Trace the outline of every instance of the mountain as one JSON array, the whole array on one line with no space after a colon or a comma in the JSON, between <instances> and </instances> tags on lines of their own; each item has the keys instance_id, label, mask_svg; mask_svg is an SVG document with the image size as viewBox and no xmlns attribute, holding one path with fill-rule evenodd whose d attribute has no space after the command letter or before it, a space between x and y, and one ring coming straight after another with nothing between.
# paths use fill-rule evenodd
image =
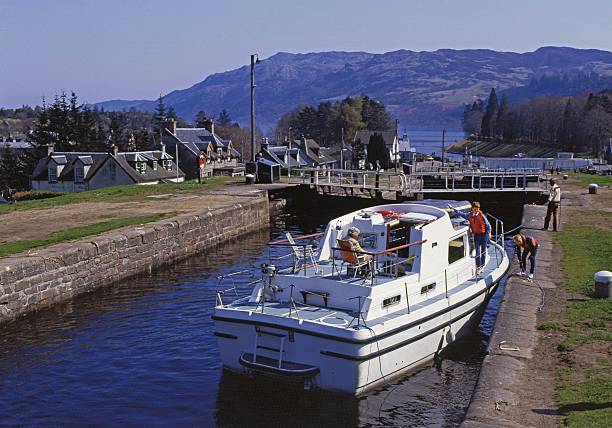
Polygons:
<instances>
[{"instance_id":1,"label":"mountain","mask_svg":"<svg viewBox=\"0 0 612 428\"><path fill-rule=\"evenodd\" d=\"M548 94L550 87L542 77L553 76L554 95L576 95L578 91L597 90L601 84L607 85L612 77L612 52L590 49L577 49L565 47L543 47L533 52L519 53L481 49L461 50L443 49L431 52L402 50L380 54L361 52L325 52L300 54L278 53L256 65L256 120L259 127L266 131L271 131L282 114L302 104L315 104L327 100L338 100L348 96L366 95L385 103L395 118L399 119L402 127L439 127L460 128L462 106L478 97L485 98L493 86L499 91L514 90L513 99L521 99ZM216 116L223 109L228 110L232 119L248 127L250 110L249 65L230 71L214 74L189 88L171 92L164 97L165 104L173 106L178 115L192 121L199 109ZM156 101L135 101L113 100L96 104L108 110L134 109L153 111ZM563 76L590 76L582 85L575 82L581 78Z\"/></svg>"}]
</instances>

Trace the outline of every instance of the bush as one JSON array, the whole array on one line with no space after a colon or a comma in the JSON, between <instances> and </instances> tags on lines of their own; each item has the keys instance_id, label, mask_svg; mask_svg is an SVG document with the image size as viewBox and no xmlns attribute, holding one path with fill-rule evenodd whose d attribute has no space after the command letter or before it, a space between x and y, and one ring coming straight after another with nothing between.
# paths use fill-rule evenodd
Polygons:
<instances>
[{"instance_id":1,"label":"bush","mask_svg":"<svg viewBox=\"0 0 612 428\"><path fill-rule=\"evenodd\" d=\"M56 197L65 194L60 192L36 191L25 191L23 192L16 192L12 197L17 201L24 201L31 200L46 199Z\"/></svg>"}]
</instances>

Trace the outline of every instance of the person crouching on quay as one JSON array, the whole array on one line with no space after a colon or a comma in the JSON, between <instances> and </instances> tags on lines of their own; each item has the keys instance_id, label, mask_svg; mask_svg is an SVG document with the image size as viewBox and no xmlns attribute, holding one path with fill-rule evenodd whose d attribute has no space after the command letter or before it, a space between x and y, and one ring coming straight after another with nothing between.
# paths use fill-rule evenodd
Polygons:
<instances>
[{"instance_id":1,"label":"person crouching on quay","mask_svg":"<svg viewBox=\"0 0 612 428\"><path fill-rule=\"evenodd\" d=\"M532 237L519 234L512 237L516 247L515 251L519 261L523 276L526 272L527 260L529 256L530 264L530 269L529 278L533 280L536 263L536 257L538 248L538 244L536 239Z\"/></svg>"},{"instance_id":2,"label":"person crouching on quay","mask_svg":"<svg viewBox=\"0 0 612 428\"><path fill-rule=\"evenodd\" d=\"M480 209L480 202L474 201L471 205L471 209L469 213L464 213L449 205L447 206L464 219L468 220L474 239L476 254L476 273L479 274L483 271L485 263L486 253L488 242L491 238L491 226L488 220L484 214Z\"/></svg>"}]
</instances>

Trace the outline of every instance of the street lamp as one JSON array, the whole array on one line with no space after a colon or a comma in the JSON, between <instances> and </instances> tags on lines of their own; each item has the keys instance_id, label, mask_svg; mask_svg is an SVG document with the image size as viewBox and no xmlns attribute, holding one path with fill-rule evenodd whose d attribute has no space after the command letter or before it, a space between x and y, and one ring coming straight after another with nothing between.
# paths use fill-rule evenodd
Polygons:
<instances>
[{"instance_id":1,"label":"street lamp","mask_svg":"<svg viewBox=\"0 0 612 428\"><path fill-rule=\"evenodd\" d=\"M251 122L251 161L255 163L255 120L254 116L255 112L254 101L254 91L255 87L254 80L254 71L255 65L260 63L259 59L258 54L250 54L250 90L251 114L250 118Z\"/></svg>"}]
</instances>

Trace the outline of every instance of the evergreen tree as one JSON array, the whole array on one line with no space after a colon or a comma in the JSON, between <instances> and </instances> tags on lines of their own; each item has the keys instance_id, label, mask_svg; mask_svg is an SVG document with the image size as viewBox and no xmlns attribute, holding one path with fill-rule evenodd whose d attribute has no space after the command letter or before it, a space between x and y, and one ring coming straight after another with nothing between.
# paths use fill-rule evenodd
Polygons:
<instances>
[{"instance_id":1,"label":"evergreen tree","mask_svg":"<svg viewBox=\"0 0 612 428\"><path fill-rule=\"evenodd\" d=\"M386 169L390 167L391 163L390 153L381 134L375 132L370 138L367 148L367 162L373 165L374 167L379 166L382 168Z\"/></svg>"},{"instance_id":2,"label":"evergreen tree","mask_svg":"<svg viewBox=\"0 0 612 428\"><path fill-rule=\"evenodd\" d=\"M224 109L220 112L218 120L219 125L224 126L229 126L231 123L231 118L227 110L225 109Z\"/></svg>"},{"instance_id":3,"label":"evergreen tree","mask_svg":"<svg viewBox=\"0 0 612 428\"><path fill-rule=\"evenodd\" d=\"M177 120L177 116L173 106L170 106L167 111L166 115L166 119L170 119Z\"/></svg>"},{"instance_id":4,"label":"evergreen tree","mask_svg":"<svg viewBox=\"0 0 612 428\"><path fill-rule=\"evenodd\" d=\"M496 133L495 137L498 137L503 139L507 137L505 136L510 133L508 127L509 125L508 118L510 111L510 105L508 99L505 94L503 94L500 101L499 108L497 113L496 122Z\"/></svg>"},{"instance_id":5,"label":"evergreen tree","mask_svg":"<svg viewBox=\"0 0 612 428\"><path fill-rule=\"evenodd\" d=\"M485 137L496 137L496 122L498 110L498 103L496 94L494 88L492 88L489 96L486 109L483 118L482 117L481 134Z\"/></svg>"},{"instance_id":6,"label":"evergreen tree","mask_svg":"<svg viewBox=\"0 0 612 428\"><path fill-rule=\"evenodd\" d=\"M155 130L159 133L164 130L164 123L167 116L166 113L166 109L163 100L163 96L160 94L157 105L155 109L154 116L154 126Z\"/></svg>"},{"instance_id":7,"label":"evergreen tree","mask_svg":"<svg viewBox=\"0 0 612 428\"><path fill-rule=\"evenodd\" d=\"M205 112L206 111L201 110L197 112L195 119L195 127L200 128L204 128L207 120L207 116Z\"/></svg>"}]
</instances>

